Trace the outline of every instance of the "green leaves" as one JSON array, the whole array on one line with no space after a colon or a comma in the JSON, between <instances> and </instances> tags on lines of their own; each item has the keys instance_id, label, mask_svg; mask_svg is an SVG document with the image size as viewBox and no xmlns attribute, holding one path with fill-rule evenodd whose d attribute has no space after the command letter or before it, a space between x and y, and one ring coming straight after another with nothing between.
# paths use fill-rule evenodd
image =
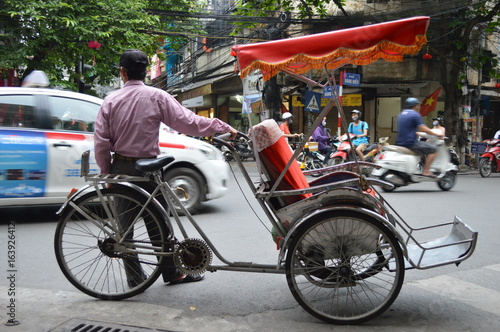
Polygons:
<instances>
[{"instance_id":1,"label":"green leaves","mask_svg":"<svg viewBox=\"0 0 500 332\"><path fill-rule=\"evenodd\" d=\"M65 86L72 86L73 90L77 90L76 69L81 61L87 64L97 61L93 71L99 76L98 80L100 84L106 84L118 76L117 65L121 51L130 48L137 48L152 56L162 44L156 36L142 32L146 30L168 31L172 25L172 19L151 14L150 9L188 10L194 6L191 0L88 0L84 1L70 0L3 0L4 5L0 9L0 31L5 32L0 35L0 68L15 68L18 72L29 71L35 69L44 70L51 80L52 85ZM91 49L86 45L91 39L103 43L99 49Z\"/></svg>"}]
</instances>

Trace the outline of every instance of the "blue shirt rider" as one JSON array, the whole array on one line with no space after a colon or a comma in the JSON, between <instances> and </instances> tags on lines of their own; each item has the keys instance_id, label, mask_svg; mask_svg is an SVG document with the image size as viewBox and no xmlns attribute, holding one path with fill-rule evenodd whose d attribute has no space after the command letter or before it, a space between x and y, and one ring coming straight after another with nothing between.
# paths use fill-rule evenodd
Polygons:
<instances>
[{"instance_id":1,"label":"blue shirt rider","mask_svg":"<svg viewBox=\"0 0 500 332\"><path fill-rule=\"evenodd\" d=\"M426 155L425 163L421 175L431 177L435 177L437 176L430 171L430 166L436 156L436 148L432 145L426 142L420 141L418 138L417 132L424 132L430 135L440 136L439 134L435 133L423 123L420 113L420 102L417 98L411 97L405 100L403 109L398 117L398 133L396 139L396 145L405 147L419 154Z\"/></svg>"},{"instance_id":2,"label":"blue shirt rider","mask_svg":"<svg viewBox=\"0 0 500 332\"><path fill-rule=\"evenodd\" d=\"M362 113L358 110L351 111L351 115L353 122L349 124L348 133L355 135L353 138L352 142L355 147L355 151L359 157L361 161L364 161L364 156L363 151L367 148L368 142L368 130L369 128L367 123L360 120Z\"/></svg>"}]
</instances>

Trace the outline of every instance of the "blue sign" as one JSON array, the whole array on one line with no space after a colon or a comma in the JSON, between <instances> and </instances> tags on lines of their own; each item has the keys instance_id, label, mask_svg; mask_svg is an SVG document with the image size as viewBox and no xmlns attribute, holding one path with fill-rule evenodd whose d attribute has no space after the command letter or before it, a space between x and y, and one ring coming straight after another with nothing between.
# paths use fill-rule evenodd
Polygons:
<instances>
[{"instance_id":1,"label":"blue sign","mask_svg":"<svg viewBox=\"0 0 500 332\"><path fill-rule=\"evenodd\" d=\"M359 74L349 73L344 73L343 84L345 85L359 87L360 85L360 76Z\"/></svg>"},{"instance_id":2,"label":"blue sign","mask_svg":"<svg viewBox=\"0 0 500 332\"><path fill-rule=\"evenodd\" d=\"M471 142L471 153L484 153L487 147L487 145L486 143L478 142Z\"/></svg>"},{"instance_id":3,"label":"blue sign","mask_svg":"<svg viewBox=\"0 0 500 332\"><path fill-rule=\"evenodd\" d=\"M321 100L322 94L320 93L315 92L311 91L306 91L305 98L305 110L311 112L320 113Z\"/></svg>"},{"instance_id":4,"label":"blue sign","mask_svg":"<svg viewBox=\"0 0 500 332\"><path fill-rule=\"evenodd\" d=\"M334 96L332 88L330 85L328 85L323 88L323 98L333 98ZM341 95L340 88L341 87L337 85L335 87L336 93L339 97Z\"/></svg>"},{"instance_id":5,"label":"blue sign","mask_svg":"<svg viewBox=\"0 0 500 332\"><path fill-rule=\"evenodd\" d=\"M47 160L46 141L44 133L20 130L6 130L0 132L0 149L1 153L0 164L0 198L39 197L44 196L44 191L47 173Z\"/></svg>"}]
</instances>

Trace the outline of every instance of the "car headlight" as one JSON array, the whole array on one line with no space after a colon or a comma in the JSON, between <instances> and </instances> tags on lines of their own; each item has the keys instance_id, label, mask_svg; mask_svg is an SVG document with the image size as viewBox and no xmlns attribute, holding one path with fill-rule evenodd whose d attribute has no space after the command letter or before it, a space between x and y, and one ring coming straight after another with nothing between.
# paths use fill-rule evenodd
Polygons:
<instances>
[{"instance_id":1,"label":"car headlight","mask_svg":"<svg viewBox=\"0 0 500 332\"><path fill-rule=\"evenodd\" d=\"M212 160L223 160L223 157L221 152L216 148L210 145L208 145L204 146L198 147L198 150L202 152L206 157L207 159Z\"/></svg>"}]
</instances>

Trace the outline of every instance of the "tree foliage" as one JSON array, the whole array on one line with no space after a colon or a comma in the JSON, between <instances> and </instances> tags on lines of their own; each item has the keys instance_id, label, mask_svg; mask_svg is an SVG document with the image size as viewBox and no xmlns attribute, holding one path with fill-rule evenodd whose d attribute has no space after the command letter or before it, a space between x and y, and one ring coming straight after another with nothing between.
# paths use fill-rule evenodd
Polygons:
<instances>
[{"instance_id":1,"label":"tree foliage","mask_svg":"<svg viewBox=\"0 0 500 332\"><path fill-rule=\"evenodd\" d=\"M431 42L434 48L441 54L440 60L440 82L445 92L445 121L450 127L452 135L456 135L459 145L463 146L466 142L460 118L460 105L467 104L468 102L462 92L461 85L477 85L479 82L470 82L467 78L467 68L474 68L479 71L488 61L494 67L498 64L497 59L484 54L481 44L481 39L487 38L500 27L499 17L500 13L500 2L476 1L458 10L449 12L441 15L440 23L431 27L432 31L440 37ZM489 73L494 75L494 69ZM478 111L478 107L472 111Z\"/></svg>"},{"instance_id":2,"label":"tree foliage","mask_svg":"<svg viewBox=\"0 0 500 332\"><path fill-rule=\"evenodd\" d=\"M293 12L297 14L297 18L301 19L304 18L311 18L314 16L323 17L327 15L327 10L328 4L332 1L322 0L238 0L237 7L235 14L239 15L256 16L265 17L277 12ZM333 2L338 6L342 6L345 2L345 0L334 0Z\"/></svg>"},{"instance_id":3,"label":"tree foliage","mask_svg":"<svg viewBox=\"0 0 500 332\"><path fill-rule=\"evenodd\" d=\"M53 85L62 86L75 90L80 76L78 70L80 62L91 65L95 62L95 66L84 74L88 77L98 77L99 83L105 85L118 75L118 59L123 50L130 48L140 49L149 55L155 54L162 42L158 37L144 32L150 30L173 31L180 28L179 22L173 21L164 16L152 15L149 10L154 9L188 11L199 5L187 0L171 0L167 2L159 0L88 0L84 1L68 0L4 0L0 13L1 19L0 28L0 68L17 70L21 79L32 70L42 70L46 72ZM87 45L91 41L101 42L101 47L92 49ZM181 27L185 29L200 29L194 24Z\"/></svg>"}]
</instances>

